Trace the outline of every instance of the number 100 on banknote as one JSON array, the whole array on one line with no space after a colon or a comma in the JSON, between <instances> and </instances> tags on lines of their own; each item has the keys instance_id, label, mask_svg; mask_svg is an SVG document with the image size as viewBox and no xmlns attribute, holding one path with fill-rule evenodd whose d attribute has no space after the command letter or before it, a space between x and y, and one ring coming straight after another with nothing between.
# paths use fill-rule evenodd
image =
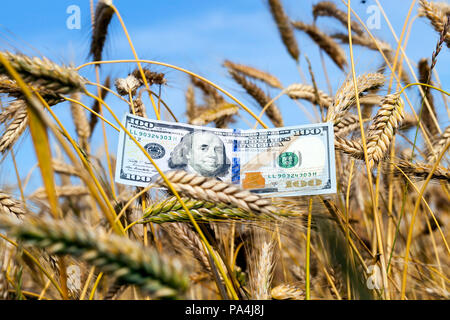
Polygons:
<instances>
[{"instance_id":1,"label":"number 100 on banknote","mask_svg":"<svg viewBox=\"0 0 450 320\"><path fill-rule=\"evenodd\" d=\"M333 123L323 123L268 129L247 130L211 128L149 119L127 114L123 121L124 126L144 148L163 172L174 170L183 170L238 185L245 189L263 196L290 196L327 194L336 193L336 182ZM159 178L159 174L147 157L127 134L121 129L118 142L116 173L116 182L129 185L145 187Z\"/></svg>"}]
</instances>

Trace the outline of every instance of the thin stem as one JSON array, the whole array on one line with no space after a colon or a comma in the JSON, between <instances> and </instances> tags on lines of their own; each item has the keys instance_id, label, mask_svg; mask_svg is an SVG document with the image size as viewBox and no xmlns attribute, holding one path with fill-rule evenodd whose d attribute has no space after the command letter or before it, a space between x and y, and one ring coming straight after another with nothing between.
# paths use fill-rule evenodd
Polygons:
<instances>
[{"instance_id":1,"label":"thin stem","mask_svg":"<svg viewBox=\"0 0 450 320\"><path fill-rule=\"evenodd\" d=\"M367 175L370 193L371 195L374 219L377 238L378 249L381 256L380 260L382 265L383 281L385 289L388 283L387 278L385 264L384 254L381 231L376 205L376 201L373 186L371 171L371 167L369 163L366 139L364 131L363 122L359 98L357 87L356 76L354 61L352 41L351 24L351 1L349 0L348 3L347 17L347 21L349 41L350 55L352 74L353 85L355 90L355 95L360 127L365 161L366 165Z\"/></svg>"}]
</instances>

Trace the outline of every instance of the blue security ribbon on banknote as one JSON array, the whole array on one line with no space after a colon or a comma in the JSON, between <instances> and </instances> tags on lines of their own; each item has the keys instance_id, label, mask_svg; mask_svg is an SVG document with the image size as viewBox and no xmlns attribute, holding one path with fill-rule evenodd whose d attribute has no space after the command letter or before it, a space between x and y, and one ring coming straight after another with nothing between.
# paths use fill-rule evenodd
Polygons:
<instances>
[{"instance_id":1,"label":"blue security ribbon on banknote","mask_svg":"<svg viewBox=\"0 0 450 320\"><path fill-rule=\"evenodd\" d=\"M336 193L336 182L333 123L323 123L267 129L251 129L245 130L212 128L150 119L128 114L122 120L125 127L145 149L162 171L183 170L204 176L213 177L219 180L239 185L244 189L266 196L290 196L327 194ZM119 137L115 178L116 182L129 185L144 187L159 178L158 172L132 139L121 129Z\"/></svg>"}]
</instances>

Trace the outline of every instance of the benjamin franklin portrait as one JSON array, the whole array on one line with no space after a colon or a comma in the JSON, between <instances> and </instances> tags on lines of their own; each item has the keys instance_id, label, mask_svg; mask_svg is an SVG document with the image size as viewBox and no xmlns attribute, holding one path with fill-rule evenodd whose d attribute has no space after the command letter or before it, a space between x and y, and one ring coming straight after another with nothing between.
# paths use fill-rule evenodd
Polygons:
<instances>
[{"instance_id":1,"label":"benjamin franklin portrait","mask_svg":"<svg viewBox=\"0 0 450 320\"><path fill-rule=\"evenodd\" d=\"M208 132L197 132L189 133L183 136L179 144L175 147L170 156L168 164L171 169L182 169L192 173L196 173L203 176L212 177L222 177L227 175L230 167L230 161L227 157L224 143L219 137L212 133Z\"/></svg>"}]
</instances>

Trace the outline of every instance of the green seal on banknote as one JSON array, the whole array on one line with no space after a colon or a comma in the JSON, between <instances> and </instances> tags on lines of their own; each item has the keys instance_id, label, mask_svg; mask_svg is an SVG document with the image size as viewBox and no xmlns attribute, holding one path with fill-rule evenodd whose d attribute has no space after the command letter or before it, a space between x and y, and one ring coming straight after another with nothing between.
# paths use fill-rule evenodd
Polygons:
<instances>
[{"instance_id":1,"label":"green seal on banknote","mask_svg":"<svg viewBox=\"0 0 450 320\"><path fill-rule=\"evenodd\" d=\"M294 153L292 152L285 152L281 154L280 155L278 159L279 166L283 168L291 168L298 164L299 158L298 160L298 156Z\"/></svg>"}]
</instances>

